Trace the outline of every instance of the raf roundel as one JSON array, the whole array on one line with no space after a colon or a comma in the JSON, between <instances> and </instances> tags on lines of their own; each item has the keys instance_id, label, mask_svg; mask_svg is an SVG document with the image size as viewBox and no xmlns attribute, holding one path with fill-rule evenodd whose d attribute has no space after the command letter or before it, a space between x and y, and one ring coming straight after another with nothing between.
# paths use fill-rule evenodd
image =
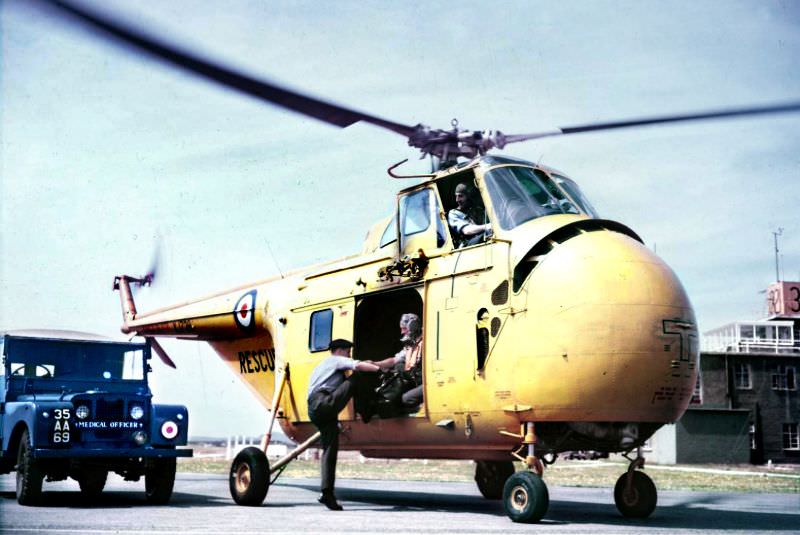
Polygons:
<instances>
[{"instance_id":1,"label":"raf roundel","mask_svg":"<svg viewBox=\"0 0 800 535\"><path fill-rule=\"evenodd\" d=\"M243 330L247 332L254 330L254 320L256 300L256 290L252 290L239 298L233 310L235 320L238 326Z\"/></svg>"},{"instance_id":2,"label":"raf roundel","mask_svg":"<svg viewBox=\"0 0 800 535\"><path fill-rule=\"evenodd\" d=\"M163 437L170 440L175 438L178 434L179 429L177 424L172 421L167 421L162 424L161 431Z\"/></svg>"}]
</instances>

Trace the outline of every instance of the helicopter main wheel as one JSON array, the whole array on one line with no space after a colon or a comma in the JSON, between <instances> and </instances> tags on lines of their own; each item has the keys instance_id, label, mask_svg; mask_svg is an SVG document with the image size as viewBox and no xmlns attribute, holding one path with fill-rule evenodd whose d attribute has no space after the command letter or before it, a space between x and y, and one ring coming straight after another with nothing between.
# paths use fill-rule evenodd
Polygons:
<instances>
[{"instance_id":1,"label":"helicopter main wheel","mask_svg":"<svg viewBox=\"0 0 800 535\"><path fill-rule=\"evenodd\" d=\"M631 475L632 478L630 487L626 489L627 484L628 473L622 474L615 484L614 493L615 504L622 515L629 518L646 518L650 516L656 507L657 499L657 491L655 485L650 477L645 473L638 471L633 471Z\"/></svg>"},{"instance_id":2,"label":"helicopter main wheel","mask_svg":"<svg viewBox=\"0 0 800 535\"><path fill-rule=\"evenodd\" d=\"M255 506L262 504L268 492L270 471L269 462L265 454L261 449L254 447L248 447L241 451L234 460L231 466L229 483L231 496L238 505Z\"/></svg>"},{"instance_id":3,"label":"helicopter main wheel","mask_svg":"<svg viewBox=\"0 0 800 535\"><path fill-rule=\"evenodd\" d=\"M493 500L500 500L503 496L504 483L513 475L515 471L513 462L509 461L476 461L475 477L474 478L481 493L485 498Z\"/></svg>"},{"instance_id":4,"label":"helicopter main wheel","mask_svg":"<svg viewBox=\"0 0 800 535\"><path fill-rule=\"evenodd\" d=\"M549 493L546 485L539 475L529 471L523 471L515 473L509 477L504 486L503 493L503 504L506 513L512 521L524 523L535 523L540 521L547 512L549 505Z\"/></svg>"}]
</instances>

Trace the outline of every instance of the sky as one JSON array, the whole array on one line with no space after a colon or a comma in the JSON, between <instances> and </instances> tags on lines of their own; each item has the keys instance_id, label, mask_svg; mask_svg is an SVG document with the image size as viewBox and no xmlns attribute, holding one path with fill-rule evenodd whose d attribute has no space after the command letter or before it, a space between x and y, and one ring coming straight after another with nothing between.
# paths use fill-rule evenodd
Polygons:
<instances>
[{"instance_id":1,"label":"sky","mask_svg":"<svg viewBox=\"0 0 800 535\"><path fill-rule=\"evenodd\" d=\"M161 263L156 284L136 295L140 312L197 297L305 265L356 253L370 225L391 212L396 191L409 184L388 177L384 169L407 157L411 161L400 170L427 172L428 164L396 134L363 124L339 129L223 89L99 40L20 1L8 0L0 8L0 281L0 329L61 328L118 336L121 319L118 295L110 291L113 275L144 273L159 242ZM455 117L462 127L524 133L600 121L800 100L800 4L791 1L663 2L648 1L538 2L446 2L266 2L225 0L207 4L179 0L162 2L91 2L152 33L257 76L403 124L447 128ZM512 145L504 153L559 169L577 181L601 216L628 224L675 270L688 292L702 332L732 321L764 317L764 290L775 278L773 231L784 228L780 239L782 279L800 281L800 113L586 134ZM162 343L179 367L175 371L154 360L153 388L158 401L184 403L190 408L192 435L262 434L267 413L205 344L167 340Z\"/></svg>"}]
</instances>

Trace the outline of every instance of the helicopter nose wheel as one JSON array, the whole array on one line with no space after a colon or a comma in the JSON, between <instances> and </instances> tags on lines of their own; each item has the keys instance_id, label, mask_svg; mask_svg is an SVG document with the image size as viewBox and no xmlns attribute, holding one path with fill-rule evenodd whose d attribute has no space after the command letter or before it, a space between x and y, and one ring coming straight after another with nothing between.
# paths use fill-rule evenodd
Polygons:
<instances>
[{"instance_id":1,"label":"helicopter nose wheel","mask_svg":"<svg viewBox=\"0 0 800 535\"><path fill-rule=\"evenodd\" d=\"M615 485L614 492L615 504L622 515L628 518L648 518L655 509L657 502L657 490L651 478L643 472L635 470L644 466L644 459L640 456L631 461L628 471L620 476Z\"/></svg>"},{"instance_id":2,"label":"helicopter nose wheel","mask_svg":"<svg viewBox=\"0 0 800 535\"><path fill-rule=\"evenodd\" d=\"M529 471L515 472L506 482L503 491L503 503L505 512L513 522L528 523L535 523L540 521L547 512L549 505L549 493L546 485L539 475Z\"/></svg>"}]
</instances>

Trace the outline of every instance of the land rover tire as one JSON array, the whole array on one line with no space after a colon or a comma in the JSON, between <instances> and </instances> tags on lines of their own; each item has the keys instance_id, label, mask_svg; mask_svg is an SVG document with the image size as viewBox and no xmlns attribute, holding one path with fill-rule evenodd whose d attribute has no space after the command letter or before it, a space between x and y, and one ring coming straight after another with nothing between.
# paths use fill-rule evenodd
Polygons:
<instances>
[{"instance_id":1,"label":"land rover tire","mask_svg":"<svg viewBox=\"0 0 800 535\"><path fill-rule=\"evenodd\" d=\"M145 480L146 500L149 504L156 505L163 505L169 502L173 490L176 470L176 458L165 458L159 459L155 458L146 460L145 471Z\"/></svg>"},{"instance_id":2,"label":"land rover tire","mask_svg":"<svg viewBox=\"0 0 800 535\"><path fill-rule=\"evenodd\" d=\"M35 505L41 498L43 479L44 475L37 460L33 456L32 447L29 433L26 428L22 434L19 444L17 459L16 476L16 495L18 503L22 505Z\"/></svg>"}]
</instances>

